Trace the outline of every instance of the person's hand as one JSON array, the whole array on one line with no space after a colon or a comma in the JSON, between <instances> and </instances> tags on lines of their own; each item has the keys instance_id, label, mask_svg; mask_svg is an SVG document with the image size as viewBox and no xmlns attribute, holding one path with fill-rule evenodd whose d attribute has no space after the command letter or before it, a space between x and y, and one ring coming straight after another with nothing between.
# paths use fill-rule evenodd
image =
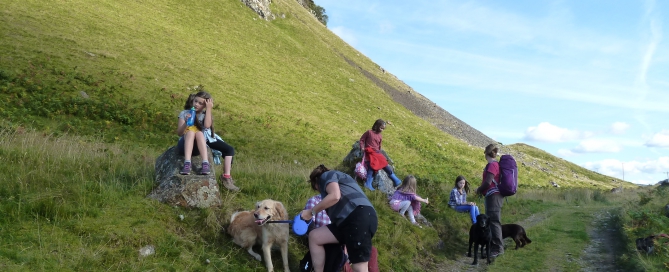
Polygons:
<instances>
[{"instance_id":1,"label":"person's hand","mask_svg":"<svg viewBox=\"0 0 669 272\"><path fill-rule=\"evenodd\" d=\"M474 206L476 206L476 203L474 202L470 202L469 205Z\"/></svg>"},{"instance_id":2,"label":"person's hand","mask_svg":"<svg viewBox=\"0 0 669 272\"><path fill-rule=\"evenodd\" d=\"M429 204L429 199L427 198L425 198L425 203L428 204Z\"/></svg>"},{"instance_id":3,"label":"person's hand","mask_svg":"<svg viewBox=\"0 0 669 272\"><path fill-rule=\"evenodd\" d=\"M310 221L312 218L311 210L303 210L301 213L300 217L305 221Z\"/></svg>"},{"instance_id":4,"label":"person's hand","mask_svg":"<svg viewBox=\"0 0 669 272\"><path fill-rule=\"evenodd\" d=\"M205 104L206 108L208 111L212 109L213 107L213 98L208 98L210 99L205 99Z\"/></svg>"}]
</instances>

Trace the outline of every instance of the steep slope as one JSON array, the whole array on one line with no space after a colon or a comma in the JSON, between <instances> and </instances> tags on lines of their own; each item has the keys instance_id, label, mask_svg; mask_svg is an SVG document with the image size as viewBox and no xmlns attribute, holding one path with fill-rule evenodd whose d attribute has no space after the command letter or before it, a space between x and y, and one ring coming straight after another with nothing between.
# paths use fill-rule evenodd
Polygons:
<instances>
[{"instance_id":1,"label":"steep slope","mask_svg":"<svg viewBox=\"0 0 669 272\"><path fill-rule=\"evenodd\" d=\"M72 1L47 4L41 1L4 1L1 12L0 73L2 93L0 97L7 103L1 112L4 126L30 126L52 133L64 132L98 136L108 141L120 141L143 146L166 147L174 143L174 119L191 87L200 84L213 94L217 103L215 115L217 131L237 148L240 155L275 160L338 164L354 141L379 117L391 121L384 145L396 162L400 173L450 180L455 174L475 175L478 170L469 163L479 161L480 148L492 140L446 112L379 67L331 33L306 10L291 0L274 1L271 6L278 19L264 21L238 1L204 1L188 4L177 1Z\"/></svg>"}]
</instances>

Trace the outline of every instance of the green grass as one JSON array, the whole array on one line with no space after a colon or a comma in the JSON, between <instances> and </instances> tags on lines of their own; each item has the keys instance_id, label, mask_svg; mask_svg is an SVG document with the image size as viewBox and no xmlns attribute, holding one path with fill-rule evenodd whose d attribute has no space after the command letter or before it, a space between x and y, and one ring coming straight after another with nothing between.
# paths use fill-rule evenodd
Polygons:
<instances>
[{"instance_id":1,"label":"green grass","mask_svg":"<svg viewBox=\"0 0 669 272\"><path fill-rule=\"evenodd\" d=\"M406 91L406 85L336 37L294 0L279 0L272 3L273 12L286 17L266 22L237 0L172 1L132 1L128 0L74 1L0 0L0 150L0 212L0 270L185 270L262 271L264 266L233 244L221 230L233 211L252 207L256 200L272 198L286 203L291 214L297 213L312 194L305 182L309 170L321 163L337 168L354 143L379 117L392 122L384 133L384 148L394 160L398 176L413 175L419 178L419 193L432 201L422 212L433 224L433 228L416 229L388 209L385 196L378 192L368 194L380 216L379 231L374 241L380 251L380 265L383 271L429 270L437 264L459 256L469 225L468 218L446 207L455 176L464 175L474 185L479 184L483 164L482 151L435 128L395 102L357 69L345 62L344 56L393 87ZM167 206L144 198L153 188L153 167L156 157L176 143L176 116L195 85L203 85L215 98L214 116L216 132L237 149L233 174L243 192L236 194L222 192L223 205L220 209L186 210ZM604 201L604 191L621 185L634 186L578 167L531 146L516 144L507 147L518 154L521 182L519 195L505 204L504 218L516 221L561 205L590 204ZM293 268L306 249L294 238L290 249ZM137 249L148 244L156 246L157 255L139 259ZM565 189L547 188L549 181L558 181ZM539 170L550 164L550 172Z\"/></svg>"},{"instance_id":2,"label":"green grass","mask_svg":"<svg viewBox=\"0 0 669 272\"><path fill-rule=\"evenodd\" d=\"M293 162L241 160L235 163L235 176L242 189L241 193L222 192L223 207L214 209L186 209L168 206L145 197L153 187L153 163L160 151L153 149L128 148L124 145L100 143L96 140L69 135L57 137L31 131L19 132L3 130L0 145L0 171L7 173L0 181L0 210L4 215L0 220L0 270L151 270L207 270L262 271L264 266L250 257L245 251L232 243L229 236L222 231L233 211L251 208L257 199L272 198L284 202L292 215L299 212L307 198L315 193L309 189L305 179L311 168ZM436 264L456 259L465 251L469 224L468 215L453 212L444 204L449 192L436 193L442 188L425 188L431 195L431 204L424 207L423 213L434 226L418 229L400 217L388 207L386 198L381 192L367 193L378 212L380 224L373 243L379 248L380 268L385 271L408 271L431 270ZM522 191L504 203L503 222L519 222L535 214L549 214L546 220L527 230L540 239L521 253L546 250L554 241L566 242L563 247L550 250L561 252L583 248L583 227L589 220L589 211L601 206L620 202L608 196L594 197L598 194L589 189L567 189L556 191L531 189ZM290 262L293 269L307 249L294 235L290 243ZM155 245L156 254L145 258L138 257L138 250L145 245ZM491 268L515 267L501 260ZM573 205L592 206L574 212ZM428 187L435 185L432 181L424 180ZM522 258L513 254L504 259ZM480 198L469 199L481 203Z\"/></svg>"}]
</instances>

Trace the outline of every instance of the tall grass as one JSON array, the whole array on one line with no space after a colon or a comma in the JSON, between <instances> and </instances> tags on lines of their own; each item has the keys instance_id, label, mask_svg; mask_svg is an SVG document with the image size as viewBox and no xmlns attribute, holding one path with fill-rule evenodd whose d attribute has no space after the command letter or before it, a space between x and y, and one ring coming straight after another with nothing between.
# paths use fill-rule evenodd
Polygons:
<instances>
[{"instance_id":1,"label":"tall grass","mask_svg":"<svg viewBox=\"0 0 669 272\"><path fill-rule=\"evenodd\" d=\"M669 186L650 186L630 192L634 197L625 202L622 206L622 211L618 219L618 223L623 232L623 237L626 244L626 254L623 255L620 260L621 265L630 270L641 271L666 271L669 267L669 239L663 238L656 240L653 253L649 254L637 250L635 240L662 233L669 234L669 212L665 211L665 206L669 204L667 200L669 197Z\"/></svg>"},{"instance_id":2,"label":"tall grass","mask_svg":"<svg viewBox=\"0 0 669 272\"><path fill-rule=\"evenodd\" d=\"M0 181L0 210L3 215L0 222L0 270L195 270L262 271L265 267L232 242L224 230L232 213L238 210L249 210L257 200L272 198L283 202L291 214L297 214L310 196L317 194L306 184L307 176L313 166L301 162L250 158L240 151L233 165L233 176L243 191L236 193L222 190L223 207L207 209L187 209L169 206L146 198L153 186L154 162L161 151L100 142L96 139L70 135L54 136L30 130L4 130L0 131L0 169L7 174ZM431 223L431 227L417 228L388 207L386 195L379 192L367 192L379 215L379 228L373 243L379 250L380 267L385 271L416 271L433 270L437 264L458 259L466 250L469 216L455 212L446 206L451 185L428 179L419 179L419 194L430 198L431 204L423 207L423 214ZM574 211L572 206L579 205L588 210L620 202L617 195L585 188L551 190L523 189L505 201L502 215L505 223L520 222L537 214L544 214L543 220L558 220ZM295 267L307 249L301 240L291 236L290 251L291 267ZM550 234L555 226L541 221L531 231L553 239L564 239ZM155 246L157 254L147 257L139 257L138 250L147 245ZM575 217L572 228L579 228L588 218L587 213ZM577 245L585 243L577 232L566 232ZM483 201L471 195L470 199L483 207Z\"/></svg>"}]
</instances>

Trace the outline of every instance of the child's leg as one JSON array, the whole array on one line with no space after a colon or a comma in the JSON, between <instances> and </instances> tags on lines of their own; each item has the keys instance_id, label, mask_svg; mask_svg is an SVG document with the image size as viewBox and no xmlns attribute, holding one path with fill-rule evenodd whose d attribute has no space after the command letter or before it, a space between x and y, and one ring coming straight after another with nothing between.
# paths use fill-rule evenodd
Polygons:
<instances>
[{"instance_id":1,"label":"child's leg","mask_svg":"<svg viewBox=\"0 0 669 272\"><path fill-rule=\"evenodd\" d=\"M411 223L415 223L416 221L414 214L413 207L412 209L411 204L409 204L409 208L407 210L409 217Z\"/></svg>"},{"instance_id":2,"label":"child's leg","mask_svg":"<svg viewBox=\"0 0 669 272\"><path fill-rule=\"evenodd\" d=\"M385 166L383 169L387 174L391 180L393 180L395 186L399 186L401 184L401 180L395 175L391 169L390 165Z\"/></svg>"},{"instance_id":3,"label":"child's leg","mask_svg":"<svg viewBox=\"0 0 669 272\"><path fill-rule=\"evenodd\" d=\"M373 177L374 172L369 163L370 162L366 162L367 174L367 179L364 185L367 188L372 191L376 190L372 187Z\"/></svg>"},{"instance_id":4,"label":"child's leg","mask_svg":"<svg viewBox=\"0 0 669 272\"><path fill-rule=\"evenodd\" d=\"M204 135L201 131L197 131L199 132L194 133L195 139L196 144L197 142L197 146L201 154L202 160L204 162L208 162L208 154L207 150L206 139ZM190 141L192 146L192 141Z\"/></svg>"},{"instance_id":5,"label":"child's leg","mask_svg":"<svg viewBox=\"0 0 669 272\"><path fill-rule=\"evenodd\" d=\"M408 209L411 209L411 201L405 200L406 201L401 201L399 205L399 212L402 216Z\"/></svg>"},{"instance_id":6,"label":"child's leg","mask_svg":"<svg viewBox=\"0 0 669 272\"><path fill-rule=\"evenodd\" d=\"M473 224L476 224L477 221L476 218L479 214L479 210L477 206L473 205L475 206L470 206L470 213L472 220Z\"/></svg>"},{"instance_id":7,"label":"child's leg","mask_svg":"<svg viewBox=\"0 0 669 272\"><path fill-rule=\"evenodd\" d=\"M191 131L187 130L184 135L184 158L186 161L190 161L192 156L194 141L195 137L195 133Z\"/></svg>"},{"instance_id":8,"label":"child's leg","mask_svg":"<svg viewBox=\"0 0 669 272\"><path fill-rule=\"evenodd\" d=\"M225 156L224 159L224 175L230 176L231 170L232 158L234 157L230 156Z\"/></svg>"}]
</instances>

